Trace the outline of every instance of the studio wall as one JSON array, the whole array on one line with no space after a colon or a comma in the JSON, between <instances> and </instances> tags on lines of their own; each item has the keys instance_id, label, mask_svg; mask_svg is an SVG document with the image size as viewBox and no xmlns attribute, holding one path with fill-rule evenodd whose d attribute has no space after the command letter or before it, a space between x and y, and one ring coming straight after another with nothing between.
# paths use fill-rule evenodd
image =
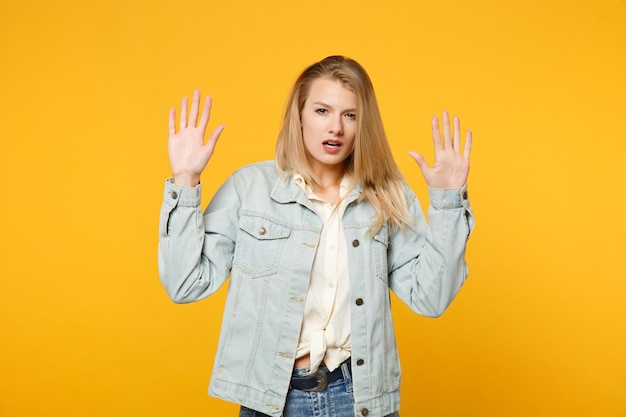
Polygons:
<instances>
[{"instance_id":1,"label":"studio wall","mask_svg":"<svg viewBox=\"0 0 626 417\"><path fill-rule=\"evenodd\" d=\"M427 196L424 180L407 151L414 148L433 160L429 118L447 108L474 134L469 190L478 223L468 245L469 279L450 309L438 320L417 316L394 297L393 306L403 371L401 415L431 417L626 416L626 302L624 192L626 148L626 2L622 0L573 1L410 1L315 3L295 1L177 2L120 1L98 2L25 0L0 3L0 124L1 128L0 173L3 183L0 223L0 417L59 416L237 416L237 406L206 396L227 287L205 301L188 305L173 305L160 285L157 270L158 217L164 180L170 175L166 148L168 110L196 88L213 95L212 125L227 125L203 179L203 205L235 168L271 157L289 86L304 67L328 55L343 54L362 62L374 82L386 129L398 164L426 208Z\"/></svg>"}]
</instances>

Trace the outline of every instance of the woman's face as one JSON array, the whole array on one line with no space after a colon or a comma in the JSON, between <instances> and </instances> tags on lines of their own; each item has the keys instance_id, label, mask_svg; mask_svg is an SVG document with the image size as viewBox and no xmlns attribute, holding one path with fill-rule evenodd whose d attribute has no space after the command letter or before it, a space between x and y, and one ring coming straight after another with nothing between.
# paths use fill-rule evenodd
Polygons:
<instances>
[{"instance_id":1,"label":"woman's face","mask_svg":"<svg viewBox=\"0 0 626 417\"><path fill-rule=\"evenodd\" d=\"M304 104L301 115L302 130L305 148L310 156L313 171L319 175L325 170L335 170L339 167L343 168L343 163L353 151L356 129L356 96L352 91L344 87L340 82L323 78L318 78L312 82L308 96Z\"/></svg>"}]
</instances>

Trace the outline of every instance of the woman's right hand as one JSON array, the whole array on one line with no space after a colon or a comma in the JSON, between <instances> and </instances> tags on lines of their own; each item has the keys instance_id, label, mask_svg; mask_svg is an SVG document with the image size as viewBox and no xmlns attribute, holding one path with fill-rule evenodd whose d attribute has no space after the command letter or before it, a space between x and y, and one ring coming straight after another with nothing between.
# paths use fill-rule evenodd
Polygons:
<instances>
[{"instance_id":1,"label":"woman's right hand","mask_svg":"<svg viewBox=\"0 0 626 417\"><path fill-rule=\"evenodd\" d=\"M200 120L198 124L198 114L201 96L199 90L194 90L191 106L187 115L187 97L183 97L181 104L180 119L178 132L176 132L176 113L175 108L171 108L169 114L169 128L168 149L169 157L175 184L182 186L194 187L199 184L201 174L212 155L217 141L225 126L221 124L213 130L206 143L204 139L211 112L212 99L210 95L206 96Z\"/></svg>"}]
</instances>

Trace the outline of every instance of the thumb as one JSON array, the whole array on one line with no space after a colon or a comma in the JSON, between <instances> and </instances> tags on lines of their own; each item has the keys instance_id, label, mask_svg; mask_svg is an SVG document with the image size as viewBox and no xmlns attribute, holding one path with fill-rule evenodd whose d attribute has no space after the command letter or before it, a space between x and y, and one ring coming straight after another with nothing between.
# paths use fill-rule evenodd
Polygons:
<instances>
[{"instance_id":1,"label":"thumb","mask_svg":"<svg viewBox=\"0 0 626 417\"><path fill-rule=\"evenodd\" d=\"M414 159L420 168L423 173L427 170L429 169L428 163L427 163L425 159L420 153L413 151L408 151L409 155Z\"/></svg>"},{"instance_id":2,"label":"thumb","mask_svg":"<svg viewBox=\"0 0 626 417\"><path fill-rule=\"evenodd\" d=\"M224 125L218 125L212 132L205 145L205 148L207 152L208 152L211 156L213 152L217 142L221 134L225 127Z\"/></svg>"}]
</instances>

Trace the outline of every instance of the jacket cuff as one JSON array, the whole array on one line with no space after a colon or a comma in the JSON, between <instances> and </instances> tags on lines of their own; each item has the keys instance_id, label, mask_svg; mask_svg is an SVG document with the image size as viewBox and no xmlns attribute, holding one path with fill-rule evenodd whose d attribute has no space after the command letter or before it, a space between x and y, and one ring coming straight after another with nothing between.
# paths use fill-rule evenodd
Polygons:
<instances>
[{"instance_id":1,"label":"jacket cuff","mask_svg":"<svg viewBox=\"0 0 626 417\"><path fill-rule=\"evenodd\" d=\"M165 181L164 196L164 203L171 207L181 206L188 207L198 207L201 203L201 184L199 184L195 187L187 187L175 185L172 178L170 178Z\"/></svg>"},{"instance_id":2,"label":"jacket cuff","mask_svg":"<svg viewBox=\"0 0 626 417\"><path fill-rule=\"evenodd\" d=\"M463 187L456 189L450 189L430 188L428 189L430 202L435 209L444 209L469 208L469 203L467 189L467 183Z\"/></svg>"}]
</instances>

